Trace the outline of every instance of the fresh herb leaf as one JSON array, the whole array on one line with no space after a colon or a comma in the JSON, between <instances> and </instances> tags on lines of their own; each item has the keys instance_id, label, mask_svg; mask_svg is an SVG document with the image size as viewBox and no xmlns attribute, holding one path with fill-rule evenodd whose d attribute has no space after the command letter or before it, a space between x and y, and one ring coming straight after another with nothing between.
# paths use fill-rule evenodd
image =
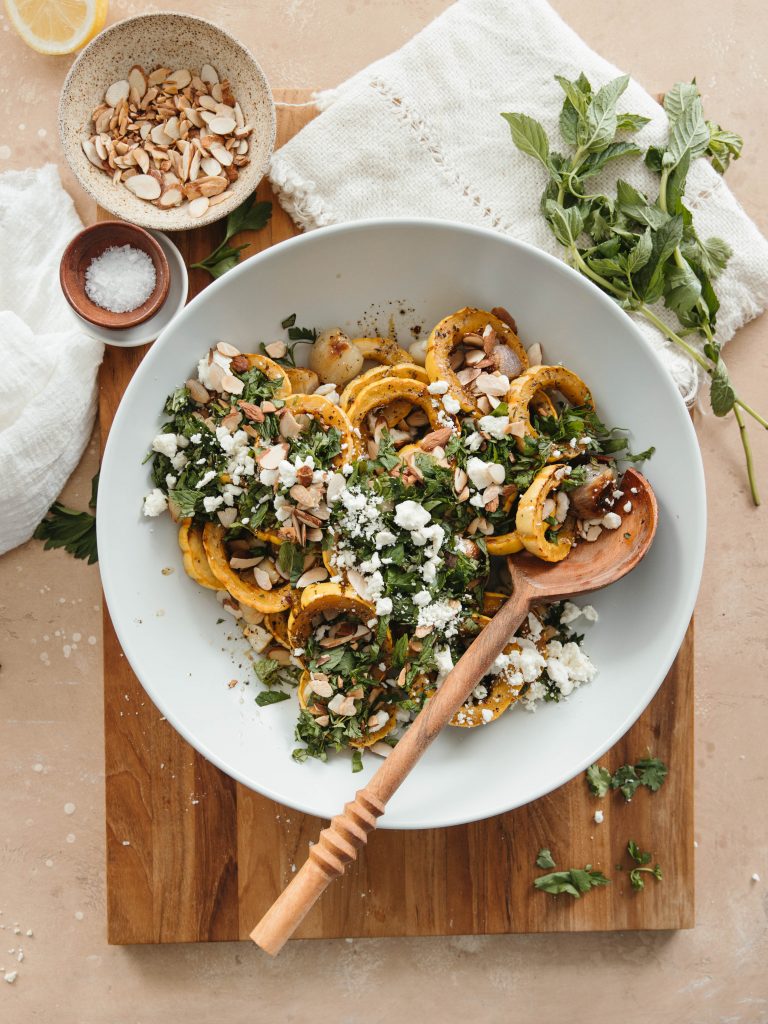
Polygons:
<instances>
[{"instance_id":1,"label":"fresh herb leaf","mask_svg":"<svg viewBox=\"0 0 768 1024\"><path fill-rule=\"evenodd\" d=\"M719 417L726 416L733 408L736 401L736 394L729 377L728 371L722 359L718 358L712 374L710 392L710 402L714 414Z\"/></svg>"},{"instance_id":2,"label":"fresh herb leaf","mask_svg":"<svg viewBox=\"0 0 768 1024\"><path fill-rule=\"evenodd\" d=\"M277 661L269 658L259 658L253 663L254 671L258 679L267 687L284 686L297 687L302 669L296 665L284 665Z\"/></svg>"},{"instance_id":3,"label":"fresh herb leaf","mask_svg":"<svg viewBox=\"0 0 768 1024\"><path fill-rule=\"evenodd\" d=\"M647 864L651 858L651 854L648 852L642 851L634 840L630 839L627 844L627 851L635 862L641 865Z\"/></svg>"},{"instance_id":4,"label":"fresh herb leaf","mask_svg":"<svg viewBox=\"0 0 768 1024\"><path fill-rule=\"evenodd\" d=\"M208 257L189 266L207 271L212 277L218 278L239 263L241 251L248 247L248 243L232 247L227 243L235 235L243 231L260 231L268 222L272 213L271 203L267 202L255 203L255 192L227 217L224 239Z\"/></svg>"},{"instance_id":5,"label":"fresh herb leaf","mask_svg":"<svg viewBox=\"0 0 768 1024\"><path fill-rule=\"evenodd\" d=\"M291 326L288 330L289 341L305 341L314 342L317 338L317 330L312 328L300 327Z\"/></svg>"},{"instance_id":6,"label":"fresh herb leaf","mask_svg":"<svg viewBox=\"0 0 768 1024\"><path fill-rule=\"evenodd\" d=\"M43 520L34 531L33 538L45 541L44 550L62 548L76 558L87 561L89 565L98 561L95 516L87 512L78 512L56 501L51 507ZM93 479L89 507L95 507L98 473Z\"/></svg>"},{"instance_id":7,"label":"fresh herb leaf","mask_svg":"<svg viewBox=\"0 0 768 1024\"><path fill-rule=\"evenodd\" d=\"M304 571L304 567L305 549L298 545L288 542L284 542L279 545L277 563L279 568L290 580L292 585L295 586L297 581Z\"/></svg>"},{"instance_id":8,"label":"fresh herb leaf","mask_svg":"<svg viewBox=\"0 0 768 1024\"><path fill-rule=\"evenodd\" d=\"M656 758L642 759L636 763L635 768L641 783L653 792L659 791L668 774L668 767L660 760Z\"/></svg>"},{"instance_id":9,"label":"fresh herb leaf","mask_svg":"<svg viewBox=\"0 0 768 1024\"><path fill-rule=\"evenodd\" d=\"M191 488L177 487L169 493L168 499L175 513L178 518L185 518L194 516L201 508L204 495L202 491Z\"/></svg>"},{"instance_id":10,"label":"fresh herb leaf","mask_svg":"<svg viewBox=\"0 0 768 1024\"><path fill-rule=\"evenodd\" d=\"M516 113L504 113L500 115L506 120L510 128L514 145L523 152L539 160L546 169L551 173L552 167L549 156L549 145L546 133L540 123L527 115Z\"/></svg>"},{"instance_id":11,"label":"fresh herb leaf","mask_svg":"<svg viewBox=\"0 0 768 1024\"><path fill-rule=\"evenodd\" d=\"M357 773L363 769L363 759L362 750L358 749L354 749L352 753L352 772Z\"/></svg>"},{"instance_id":12,"label":"fresh herb leaf","mask_svg":"<svg viewBox=\"0 0 768 1024\"><path fill-rule=\"evenodd\" d=\"M633 890L640 891L644 889L645 885L645 880L643 876L646 873L650 874L658 880L662 880L663 876L660 866L657 864L653 867L647 867L651 860L651 853L647 851L643 851L634 840L630 839L627 844L627 852L632 859L638 866L630 870L630 880Z\"/></svg>"},{"instance_id":13,"label":"fresh herb leaf","mask_svg":"<svg viewBox=\"0 0 768 1024\"><path fill-rule=\"evenodd\" d=\"M556 866L555 862L552 856L551 851L547 848L541 848L536 858L536 865L542 869L555 868Z\"/></svg>"},{"instance_id":14,"label":"fresh herb leaf","mask_svg":"<svg viewBox=\"0 0 768 1024\"><path fill-rule=\"evenodd\" d=\"M538 890L554 895L568 894L577 899L593 888L609 885L610 881L602 872L593 870L588 864L585 869L576 869L554 872L539 877L534 880L534 887Z\"/></svg>"},{"instance_id":15,"label":"fresh herb leaf","mask_svg":"<svg viewBox=\"0 0 768 1024\"><path fill-rule=\"evenodd\" d=\"M611 785L611 773L605 768L597 764L593 764L587 769L586 774L587 782L590 790L594 795L602 798L607 795Z\"/></svg>"},{"instance_id":16,"label":"fresh herb leaf","mask_svg":"<svg viewBox=\"0 0 768 1024\"><path fill-rule=\"evenodd\" d=\"M281 326L284 330L294 326L296 321L297 315L295 312L282 321L281 322Z\"/></svg>"},{"instance_id":17,"label":"fresh herb leaf","mask_svg":"<svg viewBox=\"0 0 768 1024\"><path fill-rule=\"evenodd\" d=\"M255 698L256 704L261 707L270 705L290 699L290 694L284 691L278 690L266 690L257 694Z\"/></svg>"},{"instance_id":18,"label":"fresh herb leaf","mask_svg":"<svg viewBox=\"0 0 768 1024\"><path fill-rule=\"evenodd\" d=\"M710 159L715 170L722 175L728 168L732 159L736 160L740 158L743 146L743 138L737 133L721 129L719 125L711 121L707 121L706 125L709 131L709 142L705 153Z\"/></svg>"}]
</instances>

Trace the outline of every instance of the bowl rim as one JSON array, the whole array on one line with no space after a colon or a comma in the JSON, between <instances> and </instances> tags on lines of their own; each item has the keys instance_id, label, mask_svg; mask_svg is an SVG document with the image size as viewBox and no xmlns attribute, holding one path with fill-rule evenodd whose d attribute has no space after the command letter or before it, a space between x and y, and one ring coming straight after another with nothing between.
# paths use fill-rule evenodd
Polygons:
<instances>
[{"instance_id":1,"label":"bowl rim","mask_svg":"<svg viewBox=\"0 0 768 1024\"><path fill-rule=\"evenodd\" d=\"M669 373L659 363L660 400L674 402L681 411L680 424L691 452L696 485L692 505L698 512L698 521L690 526L696 529L697 543L691 571L685 583L685 598L680 604L677 623L654 675L657 681L651 692L646 691L627 711L626 717L589 755L573 765L555 786L534 786L526 800L500 803L470 816L445 811L440 817L425 823L414 820L388 822L386 813L380 820L378 828L403 830L440 828L469 823L511 811L531 803L566 784L600 758L626 734L657 694L679 651L690 623L701 581L706 548L707 510L703 460L692 420L682 398ZM142 363L141 372L134 374L117 409L102 457L102 481L109 483L111 455L128 414L126 397L140 387L143 377L151 372L165 345L172 328L176 331L187 317L193 318L204 296L216 295L229 282L244 274L256 273L260 263L273 256L276 250L284 251L314 242L318 238L373 230L422 227L449 232L458 232L500 241L548 264L555 273L575 277L595 301L616 315L622 314L613 300L562 260L531 244L486 227L436 218L398 217L394 218L375 218L326 226L320 231L303 233L264 249L237 266L200 292L161 333ZM307 800L292 799L288 801L264 778L258 786L242 772L228 764L226 754L213 751L179 720L152 682L151 675L137 668L132 658L134 647L133 638L118 618L113 618L113 625L127 659L153 703L185 740L229 777L277 802L309 815L317 816L318 812ZM109 577L108 557L99 563L105 600L110 611L118 605L112 599L119 588L119 582ZM108 520L106 507L104 502L97 509L97 538L101 551L107 551ZM652 359L659 361L653 347L629 316L625 316L625 326Z\"/></svg>"},{"instance_id":2,"label":"bowl rim","mask_svg":"<svg viewBox=\"0 0 768 1024\"><path fill-rule=\"evenodd\" d=\"M170 266L165 252L157 240L145 229L130 222L118 220L99 221L85 227L74 235L63 252L59 267L60 286L65 298L77 315L96 327L119 331L137 326L156 315L167 299L170 287ZM69 257L73 250L88 237L115 226L134 234L140 238L146 248L142 251L151 250L162 269L162 273L157 275L155 287L149 298L153 299L141 314L130 316L136 311L130 310L123 314L117 314L105 309L105 314L126 317L117 324L105 322L99 316L79 307L75 300L75 294L66 282L66 269ZM141 309L146 303L136 309Z\"/></svg>"},{"instance_id":3,"label":"bowl rim","mask_svg":"<svg viewBox=\"0 0 768 1024\"><path fill-rule=\"evenodd\" d=\"M220 25L209 19L179 11L148 11L124 18L103 29L77 54L66 75L60 92L57 110L57 124L60 144L69 167L81 188L99 205L114 217L120 217L121 213L97 195L87 179L81 174L65 142L66 106L72 82L84 57L107 41L110 36L125 29L126 25L141 20L168 18L176 18L204 25L223 36L251 62L257 80L263 89L268 102L269 118L269 128L266 154L253 188L243 195L237 195L236 183L232 190L232 199L238 198L236 202L223 202L209 208L203 216L196 219L190 217L190 223L172 226L162 222L151 213L139 219L133 218L130 222L143 228L164 231L188 231L214 223L231 213L254 191L265 175L275 148L277 123L275 102L271 86L261 65L248 46ZM151 203L145 203L150 210L158 212Z\"/></svg>"}]
</instances>

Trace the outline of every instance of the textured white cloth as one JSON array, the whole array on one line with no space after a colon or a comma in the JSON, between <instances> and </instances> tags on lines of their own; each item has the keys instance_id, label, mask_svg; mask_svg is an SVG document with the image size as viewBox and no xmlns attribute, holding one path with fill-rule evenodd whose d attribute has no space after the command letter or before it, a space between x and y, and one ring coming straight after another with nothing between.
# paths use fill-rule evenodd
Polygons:
<instances>
[{"instance_id":1,"label":"textured white cloth","mask_svg":"<svg viewBox=\"0 0 768 1024\"><path fill-rule=\"evenodd\" d=\"M0 380L0 555L28 539L76 466L89 439L95 413L96 373L103 354L103 345L81 333L70 313L59 286L59 263L65 246L82 226L70 197L62 188L55 165L47 165L39 169L0 174L0 350L3 359Z\"/></svg>"},{"instance_id":2,"label":"textured white cloth","mask_svg":"<svg viewBox=\"0 0 768 1024\"><path fill-rule=\"evenodd\" d=\"M546 175L540 165L515 149L501 112L523 112L541 121L550 137L559 140L558 117L563 95L553 76L559 73L573 80L582 70L597 88L621 72L589 48L543 0L460 0L397 52L369 66L336 89L317 95L321 114L273 156L269 175L283 206L303 230L370 217L420 216L454 220L493 228L562 257L562 252L538 209ZM718 338L727 342L741 325L760 314L768 303L768 245L717 173L701 158L690 170L686 199L701 237L718 236L729 242L735 253L716 286L722 304L718 316ZM642 148L666 140L667 124L663 109L633 80L619 102L619 110L643 114L653 120L634 137ZM694 363L643 320L636 322L665 362L687 400L693 400L698 382ZM613 163L611 173L624 177L652 198L658 194L658 178L635 158Z\"/></svg>"}]
</instances>

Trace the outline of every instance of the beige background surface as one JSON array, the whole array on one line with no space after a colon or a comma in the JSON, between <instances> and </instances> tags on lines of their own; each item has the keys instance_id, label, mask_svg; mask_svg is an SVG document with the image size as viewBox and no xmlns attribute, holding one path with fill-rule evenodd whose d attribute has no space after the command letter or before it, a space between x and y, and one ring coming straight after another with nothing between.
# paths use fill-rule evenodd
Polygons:
<instances>
[{"instance_id":1,"label":"beige background surface","mask_svg":"<svg viewBox=\"0 0 768 1024\"><path fill-rule=\"evenodd\" d=\"M104 940L103 781L99 580L97 571L34 542L0 559L0 968L19 970L15 984L0 984L0 1021L70 1024L154 1024L183 1020L196 1024L255 1021L388 1022L417 1013L436 1019L506 1022L567 1020L611 1024L617 1020L733 1024L768 1021L768 874L766 776L766 509L754 512L745 494L736 430L705 415L698 427L707 470L711 522L707 563L697 615L697 929L683 933L295 943L274 963L247 944L152 948L109 948ZM596 48L656 93L678 79L698 77L708 115L746 135L746 156L728 176L749 214L768 232L765 171L768 154L765 56L768 33L762 1L650 0L642 7L624 0L555 0L556 9ZM445 0L262 0L258 3L185 1L164 6L211 16L252 46L274 86L330 86L397 46L447 6ZM55 102L70 60L39 57L23 46L0 15L0 170L59 160L55 128ZM747 398L764 407L768 393L768 324L765 319L742 331L729 350L729 363ZM97 459L94 440L64 494L66 501L84 508ZM768 500L768 437L752 433ZM111 20L156 7L112 0ZM81 215L92 219L91 203L77 194Z\"/></svg>"}]
</instances>

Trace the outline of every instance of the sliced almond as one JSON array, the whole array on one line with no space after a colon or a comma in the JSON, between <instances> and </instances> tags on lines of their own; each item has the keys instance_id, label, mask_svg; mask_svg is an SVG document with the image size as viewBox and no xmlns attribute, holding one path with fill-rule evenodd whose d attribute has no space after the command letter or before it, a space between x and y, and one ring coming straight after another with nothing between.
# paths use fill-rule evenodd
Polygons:
<instances>
[{"instance_id":1,"label":"sliced almond","mask_svg":"<svg viewBox=\"0 0 768 1024\"><path fill-rule=\"evenodd\" d=\"M226 190L228 186L228 182L226 178L222 176L205 176L197 178L194 184L200 195L204 195L210 198Z\"/></svg>"},{"instance_id":2,"label":"sliced almond","mask_svg":"<svg viewBox=\"0 0 768 1024\"><path fill-rule=\"evenodd\" d=\"M171 69L166 67L161 67L152 72L148 76L148 86L156 86L164 82L167 77L171 72Z\"/></svg>"},{"instance_id":3,"label":"sliced almond","mask_svg":"<svg viewBox=\"0 0 768 1024\"><path fill-rule=\"evenodd\" d=\"M223 167L228 167L232 165L234 157L224 146L219 143L214 143L210 148L211 157Z\"/></svg>"},{"instance_id":4,"label":"sliced almond","mask_svg":"<svg viewBox=\"0 0 768 1024\"><path fill-rule=\"evenodd\" d=\"M288 451L288 444L281 443L270 447L258 459L259 465L264 469L276 469L285 458Z\"/></svg>"},{"instance_id":5,"label":"sliced almond","mask_svg":"<svg viewBox=\"0 0 768 1024\"><path fill-rule=\"evenodd\" d=\"M241 394L244 389L244 382L240 379L231 374L225 374L222 379L222 390L231 394Z\"/></svg>"},{"instance_id":6,"label":"sliced almond","mask_svg":"<svg viewBox=\"0 0 768 1024\"><path fill-rule=\"evenodd\" d=\"M150 130L150 137L153 143L157 146L170 146L174 140L166 133L164 124L157 124Z\"/></svg>"},{"instance_id":7,"label":"sliced almond","mask_svg":"<svg viewBox=\"0 0 768 1024\"><path fill-rule=\"evenodd\" d=\"M130 91L130 83L126 80L121 80L113 83L106 91L105 96L105 101L108 106L115 108L120 103L128 98Z\"/></svg>"},{"instance_id":8,"label":"sliced almond","mask_svg":"<svg viewBox=\"0 0 768 1024\"><path fill-rule=\"evenodd\" d=\"M322 582L328 578L328 573L324 566L318 566L309 570L299 577L296 583L296 588L301 588L306 587L312 584ZM320 694L327 696L330 694ZM320 692L316 690L314 692Z\"/></svg>"},{"instance_id":9,"label":"sliced almond","mask_svg":"<svg viewBox=\"0 0 768 1024\"><path fill-rule=\"evenodd\" d=\"M137 65L133 65L130 70L128 76L128 81L130 89L137 95L139 102L144 96L148 87L148 83L146 74L141 66Z\"/></svg>"},{"instance_id":10,"label":"sliced almond","mask_svg":"<svg viewBox=\"0 0 768 1024\"><path fill-rule=\"evenodd\" d=\"M237 126L235 119L233 117L218 115L208 123L211 131L218 135L227 135L233 132Z\"/></svg>"},{"instance_id":11,"label":"sliced almond","mask_svg":"<svg viewBox=\"0 0 768 1024\"><path fill-rule=\"evenodd\" d=\"M179 90L183 89L190 84L192 77L191 72L187 69L180 69L171 73L166 79L164 84L167 85L169 84L175 86Z\"/></svg>"},{"instance_id":12,"label":"sliced almond","mask_svg":"<svg viewBox=\"0 0 768 1024\"><path fill-rule=\"evenodd\" d=\"M147 174L141 174L132 177L125 182L125 187L139 198L150 201L159 198L162 190L160 183L152 176Z\"/></svg>"},{"instance_id":13,"label":"sliced almond","mask_svg":"<svg viewBox=\"0 0 768 1024\"><path fill-rule=\"evenodd\" d=\"M174 141L180 140L180 132L179 119L176 115L168 119L165 123L164 128L165 133Z\"/></svg>"},{"instance_id":14,"label":"sliced almond","mask_svg":"<svg viewBox=\"0 0 768 1024\"><path fill-rule=\"evenodd\" d=\"M168 209L181 204L184 198L180 185L171 185L163 190L156 204L161 208Z\"/></svg>"},{"instance_id":15,"label":"sliced almond","mask_svg":"<svg viewBox=\"0 0 768 1024\"><path fill-rule=\"evenodd\" d=\"M207 212L209 205L209 201L207 197L202 196L192 200L189 204L188 209L190 216L196 219L200 218Z\"/></svg>"},{"instance_id":16,"label":"sliced almond","mask_svg":"<svg viewBox=\"0 0 768 1024\"><path fill-rule=\"evenodd\" d=\"M226 191L215 196L211 196L209 201L211 207L215 206L230 199L232 194L231 192Z\"/></svg>"},{"instance_id":17,"label":"sliced almond","mask_svg":"<svg viewBox=\"0 0 768 1024\"><path fill-rule=\"evenodd\" d=\"M221 176L222 166L213 156L200 159L199 165L201 169L206 176Z\"/></svg>"},{"instance_id":18,"label":"sliced almond","mask_svg":"<svg viewBox=\"0 0 768 1024\"><path fill-rule=\"evenodd\" d=\"M210 93L214 98L218 102L223 102L224 98L223 88L219 81L211 86Z\"/></svg>"},{"instance_id":19,"label":"sliced almond","mask_svg":"<svg viewBox=\"0 0 768 1024\"><path fill-rule=\"evenodd\" d=\"M219 83L219 77L215 68L209 64L203 64L200 71L200 78L202 82L214 85Z\"/></svg>"},{"instance_id":20,"label":"sliced almond","mask_svg":"<svg viewBox=\"0 0 768 1024\"><path fill-rule=\"evenodd\" d=\"M97 151L95 142L91 139L83 139L81 143L83 151L88 159L93 165L102 170L104 169L104 164Z\"/></svg>"}]
</instances>

